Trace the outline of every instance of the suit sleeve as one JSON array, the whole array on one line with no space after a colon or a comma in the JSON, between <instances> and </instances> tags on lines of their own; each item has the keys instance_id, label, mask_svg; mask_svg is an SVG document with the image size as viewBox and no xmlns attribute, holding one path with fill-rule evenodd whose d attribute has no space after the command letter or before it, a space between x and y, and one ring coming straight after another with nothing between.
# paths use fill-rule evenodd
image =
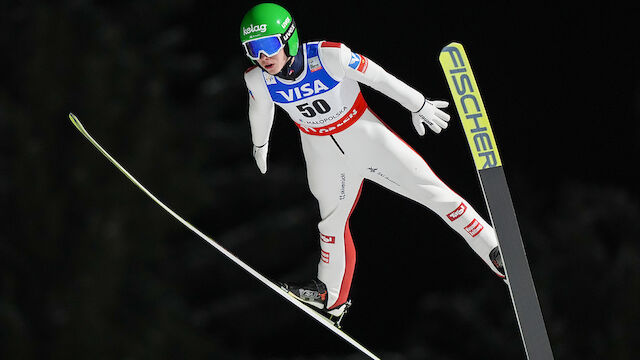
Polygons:
<instances>
[{"instance_id":1,"label":"suit sleeve","mask_svg":"<svg viewBox=\"0 0 640 360\"><path fill-rule=\"evenodd\" d=\"M261 69L256 66L246 71L244 76L246 85L249 93L249 109L248 111L252 137L252 141L254 145L260 147L267 143L269 139L270 133L273 123L275 108L275 104L272 100L266 88Z\"/></svg>"},{"instance_id":2,"label":"suit sleeve","mask_svg":"<svg viewBox=\"0 0 640 360\"><path fill-rule=\"evenodd\" d=\"M387 72L380 66L365 56L352 52L348 47L343 44L335 43L328 43L332 46L321 46L321 52L322 60L330 74L335 76L340 79L345 78L350 78L368 86L382 93L401 104L405 108L413 112L418 111L423 105L425 98L422 94L408 85Z\"/></svg>"}]
</instances>

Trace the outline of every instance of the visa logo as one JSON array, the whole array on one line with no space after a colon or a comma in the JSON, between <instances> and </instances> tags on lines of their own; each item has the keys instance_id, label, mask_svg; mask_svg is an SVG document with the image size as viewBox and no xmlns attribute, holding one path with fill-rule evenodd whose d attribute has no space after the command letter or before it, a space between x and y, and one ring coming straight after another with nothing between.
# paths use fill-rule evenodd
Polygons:
<instances>
[{"instance_id":1,"label":"visa logo","mask_svg":"<svg viewBox=\"0 0 640 360\"><path fill-rule=\"evenodd\" d=\"M287 89L287 91L279 90L275 92L281 95L286 101L291 102L295 100L299 100L313 95L321 93L330 89L317 78L313 83L306 83L300 86Z\"/></svg>"}]
</instances>

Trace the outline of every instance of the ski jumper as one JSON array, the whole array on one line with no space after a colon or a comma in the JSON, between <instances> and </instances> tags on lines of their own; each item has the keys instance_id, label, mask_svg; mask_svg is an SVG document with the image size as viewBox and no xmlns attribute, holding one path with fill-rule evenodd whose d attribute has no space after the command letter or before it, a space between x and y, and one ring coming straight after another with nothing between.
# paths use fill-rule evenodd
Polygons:
<instances>
[{"instance_id":1,"label":"ski jumper","mask_svg":"<svg viewBox=\"0 0 640 360\"><path fill-rule=\"evenodd\" d=\"M349 227L349 218L358 199L365 178L423 205L439 215L445 223L458 233L495 273L500 274L489 259L489 252L498 244L494 230L468 203L440 180L422 158L371 111L360 92L359 82L372 87L398 102L410 111L418 111L424 103L424 96L388 73L370 59L352 52L345 44L323 41L303 44L304 71L294 80L286 80L269 74L258 66L245 71L245 80L249 93L249 116L253 144L260 147L268 142L276 104L284 109L299 128L310 190L318 202L321 220L318 225L321 251L317 278L326 284L328 293L327 308L332 309L347 302L356 260L356 253Z\"/></svg>"}]
</instances>

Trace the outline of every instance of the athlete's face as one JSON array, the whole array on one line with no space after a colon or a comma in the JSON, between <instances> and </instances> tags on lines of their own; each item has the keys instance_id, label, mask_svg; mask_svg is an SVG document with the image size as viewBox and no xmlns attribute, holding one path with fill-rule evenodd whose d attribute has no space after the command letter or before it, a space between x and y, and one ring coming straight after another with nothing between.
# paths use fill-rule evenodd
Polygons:
<instances>
[{"instance_id":1,"label":"athlete's face","mask_svg":"<svg viewBox=\"0 0 640 360\"><path fill-rule=\"evenodd\" d=\"M260 58L257 60L260 66L268 72L269 74L274 75L278 74L282 69L286 63L287 57L285 53L284 48L274 55L270 57L266 56L265 54L261 54Z\"/></svg>"}]
</instances>

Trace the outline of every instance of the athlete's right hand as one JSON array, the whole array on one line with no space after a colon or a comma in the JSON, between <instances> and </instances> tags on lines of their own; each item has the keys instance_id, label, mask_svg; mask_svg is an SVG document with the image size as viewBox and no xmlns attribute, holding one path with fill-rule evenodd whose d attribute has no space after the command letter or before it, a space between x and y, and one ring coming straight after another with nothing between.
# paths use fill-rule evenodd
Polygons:
<instances>
[{"instance_id":1,"label":"athlete's right hand","mask_svg":"<svg viewBox=\"0 0 640 360\"><path fill-rule=\"evenodd\" d=\"M255 159L257 165L261 173L264 174L267 172L267 160L268 146L268 142L261 146L253 146L253 155Z\"/></svg>"}]
</instances>

